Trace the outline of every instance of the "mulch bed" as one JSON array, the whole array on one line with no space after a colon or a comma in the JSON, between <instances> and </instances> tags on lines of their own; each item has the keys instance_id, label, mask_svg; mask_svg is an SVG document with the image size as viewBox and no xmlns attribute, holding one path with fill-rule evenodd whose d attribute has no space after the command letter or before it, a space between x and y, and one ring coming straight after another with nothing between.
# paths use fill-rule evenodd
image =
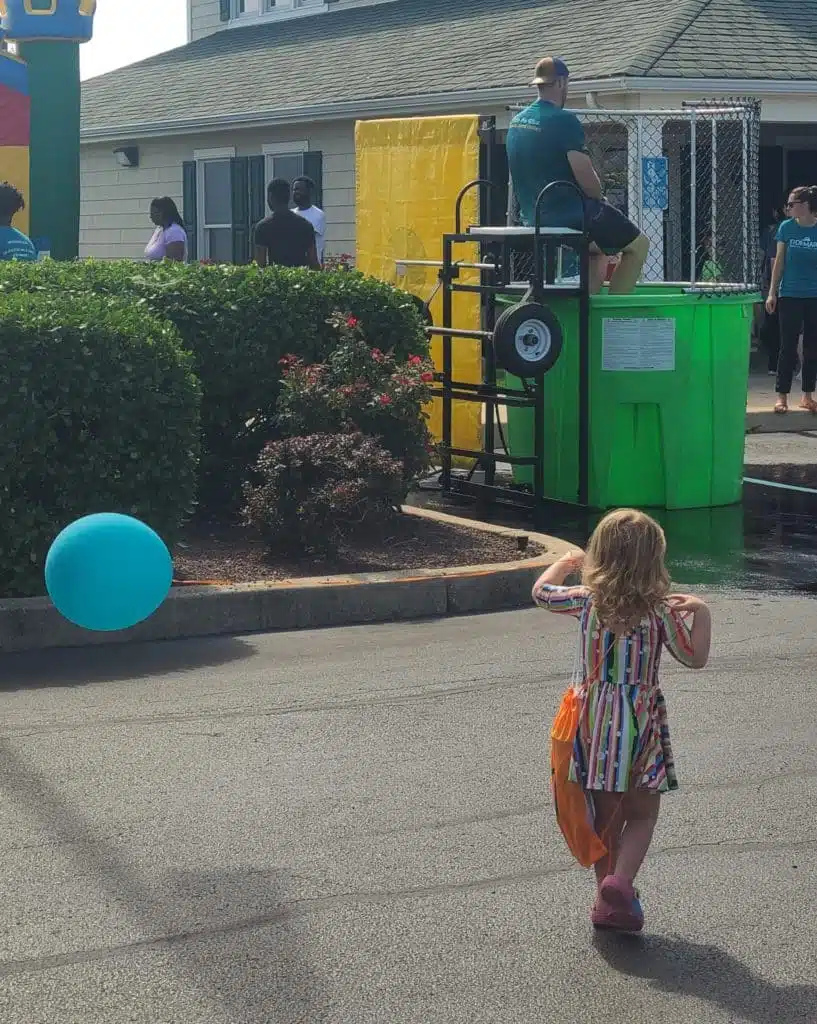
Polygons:
<instances>
[{"instance_id":1,"label":"mulch bed","mask_svg":"<svg viewBox=\"0 0 817 1024\"><path fill-rule=\"evenodd\" d=\"M435 568L506 562L535 557L541 550L538 545L507 536L438 523L405 514L396 517L379 535L369 531L349 540L335 556L302 555L288 557L270 554L254 530L240 526L190 525L174 552L174 574L177 583L212 582L237 583L278 580L309 576Z\"/></svg>"}]
</instances>

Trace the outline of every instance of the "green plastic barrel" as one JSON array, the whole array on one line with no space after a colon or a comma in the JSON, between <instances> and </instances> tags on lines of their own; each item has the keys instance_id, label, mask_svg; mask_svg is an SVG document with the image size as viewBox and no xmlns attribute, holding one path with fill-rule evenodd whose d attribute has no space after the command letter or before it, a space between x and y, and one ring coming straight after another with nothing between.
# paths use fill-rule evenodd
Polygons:
<instances>
[{"instance_id":1,"label":"green plastic barrel","mask_svg":"<svg viewBox=\"0 0 817 1024\"><path fill-rule=\"evenodd\" d=\"M746 401L753 306L761 297L756 294L688 294L682 286L644 286L627 296L598 295L591 302L590 346L589 505L599 509L624 506L683 509L725 506L740 501L742 489ZM578 498L578 300L572 296L548 300L563 329L566 343L557 365L545 376L545 440L544 497L572 503ZM533 455L533 410L509 408L506 432L509 452L513 456ZM524 466L514 470L515 483L533 485L533 469ZM508 386L522 386L518 379L508 376Z\"/></svg>"}]
</instances>

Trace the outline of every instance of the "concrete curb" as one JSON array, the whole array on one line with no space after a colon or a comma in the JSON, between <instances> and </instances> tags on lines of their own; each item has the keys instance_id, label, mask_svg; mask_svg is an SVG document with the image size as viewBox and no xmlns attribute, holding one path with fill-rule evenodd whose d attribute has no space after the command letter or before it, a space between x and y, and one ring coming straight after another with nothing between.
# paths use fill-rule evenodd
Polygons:
<instances>
[{"instance_id":1,"label":"concrete curb","mask_svg":"<svg viewBox=\"0 0 817 1024\"><path fill-rule=\"evenodd\" d=\"M812 414L793 405L785 415L775 414L770 403L770 407L751 407L746 410L746 434L769 433L803 433L817 429L817 418Z\"/></svg>"},{"instance_id":2,"label":"concrete curb","mask_svg":"<svg viewBox=\"0 0 817 1024\"><path fill-rule=\"evenodd\" d=\"M566 542L542 534L501 528L427 510L406 507L404 511L419 518L517 537L524 536L544 549L545 554L515 562L444 569L295 579L279 582L217 587L189 587L174 589L164 604L149 620L130 630L110 633L94 633L77 628L60 615L47 597L0 600L0 649L5 652L275 631L406 620L513 609L530 605L531 586L538 575L571 547Z\"/></svg>"}]
</instances>

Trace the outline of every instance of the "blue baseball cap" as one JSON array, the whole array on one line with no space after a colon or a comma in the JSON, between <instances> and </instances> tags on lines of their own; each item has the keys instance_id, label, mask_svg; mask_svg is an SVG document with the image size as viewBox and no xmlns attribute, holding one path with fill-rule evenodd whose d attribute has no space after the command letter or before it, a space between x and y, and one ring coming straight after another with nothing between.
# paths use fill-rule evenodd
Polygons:
<instances>
[{"instance_id":1,"label":"blue baseball cap","mask_svg":"<svg viewBox=\"0 0 817 1024\"><path fill-rule=\"evenodd\" d=\"M536 66L533 80L530 84L533 86L552 85L559 79L569 77L569 70L566 64L561 58L555 57L545 57L538 62Z\"/></svg>"}]
</instances>

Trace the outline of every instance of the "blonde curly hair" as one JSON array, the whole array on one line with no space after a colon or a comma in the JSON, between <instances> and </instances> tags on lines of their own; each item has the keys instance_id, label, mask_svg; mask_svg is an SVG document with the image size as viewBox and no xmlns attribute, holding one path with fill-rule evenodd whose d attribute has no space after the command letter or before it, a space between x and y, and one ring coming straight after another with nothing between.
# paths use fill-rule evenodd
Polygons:
<instances>
[{"instance_id":1,"label":"blonde curly hair","mask_svg":"<svg viewBox=\"0 0 817 1024\"><path fill-rule=\"evenodd\" d=\"M648 614L667 597L670 587L670 579L665 565L666 543L664 532L655 520L638 510L620 509L605 516L597 526L589 543L583 569L583 584L590 590L599 619L607 626L630 626Z\"/></svg>"}]
</instances>

